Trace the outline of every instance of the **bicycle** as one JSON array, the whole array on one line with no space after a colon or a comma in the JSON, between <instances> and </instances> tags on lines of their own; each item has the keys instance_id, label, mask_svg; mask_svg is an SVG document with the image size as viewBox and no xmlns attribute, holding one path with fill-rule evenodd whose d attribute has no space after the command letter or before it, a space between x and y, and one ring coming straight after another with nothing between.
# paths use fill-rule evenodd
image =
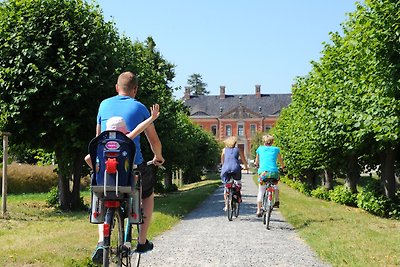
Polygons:
<instances>
[{"instance_id":1,"label":"bicycle","mask_svg":"<svg viewBox=\"0 0 400 267\"><path fill-rule=\"evenodd\" d=\"M130 248L137 246L140 226L143 222L143 213L141 205L141 190L142 180L140 172L135 170L137 168L133 163L135 151L134 143L121 132L113 131L105 131L91 141L89 145L89 150L92 161L97 163L93 173L91 189L92 193L92 207L91 211L90 222L98 224L103 223L104 242L103 243L103 266L139 266L140 262L141 254ZM146 165L154 164L151 160ZM132 230L136 227L136 231ZM117 164L120 162L124 164Z\"/></svg>"},{"instance_id":2,"label":"bicycle","mask_svg":"<svg viewBox=\"0 0 400 267\"><path fill-rule=\"evenodd\" d=\"M269 223L270 225L271 214L275 204L275 184L279 181L276 179L272 178L268 178L265 180L266 186L266 190L263 196L262 207L263 224L266 225L267 230L270 230Z\"/></svg>"},{"instance_id":3,"label":"bicycle","mask_svg":"<svg viewBox=\"0 0 400 267\"><path fill-rule=\"evenodd\" d=\"M230 177L228 181L225 185L226 191L226 201L225 205L227 208L226 213L227 211L228 220L232 222L233 215L237 218L239 214L240 208L240 201L238 192L240 191L241 187L236 181L231 178Z\"/></svg>"}]
</instances>

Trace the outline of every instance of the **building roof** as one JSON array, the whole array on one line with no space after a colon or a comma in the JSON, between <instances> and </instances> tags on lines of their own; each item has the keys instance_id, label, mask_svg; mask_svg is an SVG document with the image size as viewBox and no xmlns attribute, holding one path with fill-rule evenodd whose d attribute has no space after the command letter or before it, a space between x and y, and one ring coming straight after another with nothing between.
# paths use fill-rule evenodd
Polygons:
<instances>
[{"instance_id":1,"label":"building roof","mask_svg":"<svg viewBox=\"0 0 400 267\"><path fill-rule=\"evenodd\" d=\"M291 94L261 94L258 96L255 94L244 94L242 95L227 95L223 98L219 95L200 95L198 96L190 95L190 99L183 99L186 106L189 107L191 117L230 117L230 115L234 117L243 117L243 113L245 113L244 117L248 117L252 118L257 117L263 117L278 116L283 108L288 106L291 102Z\"/></svg>"}]
</instances>

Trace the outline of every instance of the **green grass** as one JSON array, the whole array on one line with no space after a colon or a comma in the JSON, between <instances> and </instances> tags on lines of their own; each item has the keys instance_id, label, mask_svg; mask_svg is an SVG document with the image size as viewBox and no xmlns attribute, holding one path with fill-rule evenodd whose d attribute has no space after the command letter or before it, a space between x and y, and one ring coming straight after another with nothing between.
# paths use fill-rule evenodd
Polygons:
<instances>
[{"instance_id":1,"label":"green grass","mask_svg":"<svg viewBox=\"0 0 400 267\"><path fill-rule=\"evenodd\" d=\"M349 207L332 202L322 200L306 196L282 183L280 183L280 195L282 204L279 210L289 223L293 225L299 234L323 260L335 266L400 266L400 221L386 219L374 216L363 211L361 209Z\"/></svg>"},{"instance_id":2,"label":"green grass","mask_svg":"<svg viewBox=\"0 0 400 267\"><path fill-rule=\"evenodd\" d=\"M91 266L90 257L97 242L97 225L89 223L88 212L60 212L46 206L47 194L26 194L22 195L9 195L7 199L7 215L0 219L0 238L2 246L0 253L0 266ZM149 237L151 238L171 228L186 214L198 206L200 202L213 193L219 184L219 180L206 180L201 182L183 187L180 191L163 196L157 196L155 200L155 208L149 233ZM85 202L88 204L90 196L89 192L82 192Z\"/></svg>"}]
</instances>

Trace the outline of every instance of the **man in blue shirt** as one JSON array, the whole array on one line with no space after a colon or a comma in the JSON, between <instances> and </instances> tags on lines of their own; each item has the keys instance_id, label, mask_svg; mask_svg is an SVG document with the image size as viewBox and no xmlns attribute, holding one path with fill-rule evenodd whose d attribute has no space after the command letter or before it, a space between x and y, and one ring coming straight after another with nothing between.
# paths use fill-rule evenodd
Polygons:
<instances>
[{"instance_id":1,"label":"man in blue shirt","mask_svg":"<svg viewBox=\"0 0 400 267\"><path fill-rule=\"evenodd\" d=\"M102 131L106 130L106 122L110 117L119 116L125 120L128 130L131 131L140 123L149 118L150 114L147 108L140 102L135 99L138 88L138 83L137 76L131 72L125 72L119 75L116 86L117 95L106 99L101 102L98 113L97 118L96 135L99 135ZM142 204L144 216L144 222L140 228L138 245L136 249L139 253L143 253L153 249L153 244L147 238L147 234L153 212L154 204L154 191L155 177L154 170L148 167L142 156L140 144L140 134L133 139L136 147L135 163L142 175ZM154 124L150 124L144 131L147 138L150 144L151 149L154 154L153 163L160 166L164 161L162 154L162 145L155 129ZM94 262L102 262L102 257L103 251L102 247L103 241L102 223L99 227L99 240L98 245L92 257Z\"/></svg>"}]
</instances>

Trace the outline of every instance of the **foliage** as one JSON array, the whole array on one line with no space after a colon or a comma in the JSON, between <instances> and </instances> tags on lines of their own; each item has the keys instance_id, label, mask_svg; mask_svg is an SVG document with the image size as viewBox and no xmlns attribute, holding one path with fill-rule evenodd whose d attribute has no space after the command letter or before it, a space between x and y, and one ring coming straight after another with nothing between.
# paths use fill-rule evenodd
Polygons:
<instances>
[{"instance_id":1,"label":"foliage","mask_svg":"<svg viewBox=\"0 0 400 267\"><path fill-rule=\"evenodd\" d=\"M112 23L104 22L102 14L98 7L81 0L40 0L36 1L24 0L19 1L7 0L0 3L0 87L0 102L1 110L7 110L4 120L4 130L14 133L10 138L11 144L24 144L31 149L41 148L50 153L54 151L57 159L63 204L63 208L69 209L79 207L79 180L87 143L93 136L94 120L100 100L111 94L110 90L114 83L115 71L120 65L119 37ZM75 185L71 193L69 190L69 179L73 176Z\"/></svg>"},{"instance_id":2,"label":"foliage","mask_svg":"<svg viewBox=\"0 0 400 267\"><path fill-rule=\"evenodd\" d=\"M55 187L52 187L47 196L46 202L49 207L59 208L60 207L59 202L60 204L59 199L58 189L55 185Z\"/></svg>"},{"instance_id":3,"label":"foliage","mask_svg":"<svg viewBox=\"0 0 400 267\"><path fill-rule=\"evenodd\" d=\"M174 65L166 61L157 49L154 40L150 37L143 43L119 35L113 22L105 22L99 7L82 0L53 0L23 1L7 0L0 3L0 85L2 89L0 93L0 128L17 134L12 135L11 144L18 144L15 149L21 151L18 156L27 156L26 151L35 151L40 148L44 150L40 156L47 162L47 153L55 153L60 181L60 199L63 209L73 209L79 207L79 180L87 171L82 160L86 152L87 145L94 135L95 119L100 101L116 93L113 88L118 75L121 71L131 70L138 74L140 88L136 98L147 106L158 102L162 109L161 114L155 124L163 146L166 167L168 172L183 166L189 159L198 163L197 167L202 168L213 164L215 156L215 141L206 142L210 148L211 161L200 154L188 153L187 147L198 144L197 141L206 141L202 134L187 120L186 111L182 101L173 99L173 89L168 85L174 77ZM148 143L142 138L144 158L153 158ZM70 192L70 180L71 176L73 186ZM35 162L34 157L26 160L30 162ZM191 158L185 157L192 154Z\"/></svg>"},{"instance_id":4,"label":"foliage","mask_svg":"<svg viewBox=\"0 0 400 267\"><path fill-rule=\"evenodd\" d=\"M59 197L59 192L58 187L54 186L56 187L52 187L50 191L48 193L46 200L46 202L48 206L56 209L61 209ZM80 200L79 205L80 205L80 209L85 210L89 209L88 208L88 204L85 204L83 196L80 196Z\"/></svg>"},{"instance_id":5,"label":"foliage","mask_svg":"<svg viewBox=\"0 0 400 267\"><path fill-rule=\"evenodd\" d=\"M197 73L195 73L191 75L187 81L189 90L192 95L205 95L209 94L209 91L206 90L207 84L208 83L203 82L202 77L202 75Z\"/></svg>"},{"instance_id":6,"label":"foliage","mask_svg":"<svg viewBox=\"0 0 400 267\"><path fill-rule=\"evenodd\" d=\"M311 196L321 199L326 200L330 200L330 195L329 190L328 190L324 187L317 187L317 188L311 191Z\"/></svg>"},{"instance_id":7,"label":"foliage","mask_svg":"<svg viewBox=\"0 0 400 267\"><path fill-rule=\"evenodd\" d=\"M354 194L343 186L336 186L334 189L329 191L329 199L337 203L346 205L351 206L356 206L356 200L357 196L358 195Z\"/></svg>"},{"instance_id":8,"label":"foliage","mask_svg":"<svg viewBox=\"0 0 400 267\"><path fill-rule=\"evenodd\" d=\"M394 179L394 166L399 164L399 158L393 159L393 150L399 149L400 129L400 49L399 35L400 13L398 1L375 0L356 4L356 11L347 15L349 19L342 24L344 34L332 33L330 42L325 44L319 62L312 62L312 69L306 76L297 78L292 90L292 102L281 114L273 131L278 145L281 149L290 175L303 178L308 173L333 170L335 176L343 173L346 177L346 183L354 193L362 167L374 169L380 166L380 173L386 196L393 198L396 186Z\"/></svg>"},{"instance_id":9,"label":"foliage","mask_svg":"<svg viewBox=\"0 0 400 267\"><path fill-rule=\"evenodd\" d=\"M14 161L27 164L36 164L42 166L46 166L54 164L55 160L55 153L53 152L47 152L43 149L39 148L40 149L31 149L23 144L21 145L14 145L10 148L9 157L13 159Z\"/></svg>"}]
</instances>

